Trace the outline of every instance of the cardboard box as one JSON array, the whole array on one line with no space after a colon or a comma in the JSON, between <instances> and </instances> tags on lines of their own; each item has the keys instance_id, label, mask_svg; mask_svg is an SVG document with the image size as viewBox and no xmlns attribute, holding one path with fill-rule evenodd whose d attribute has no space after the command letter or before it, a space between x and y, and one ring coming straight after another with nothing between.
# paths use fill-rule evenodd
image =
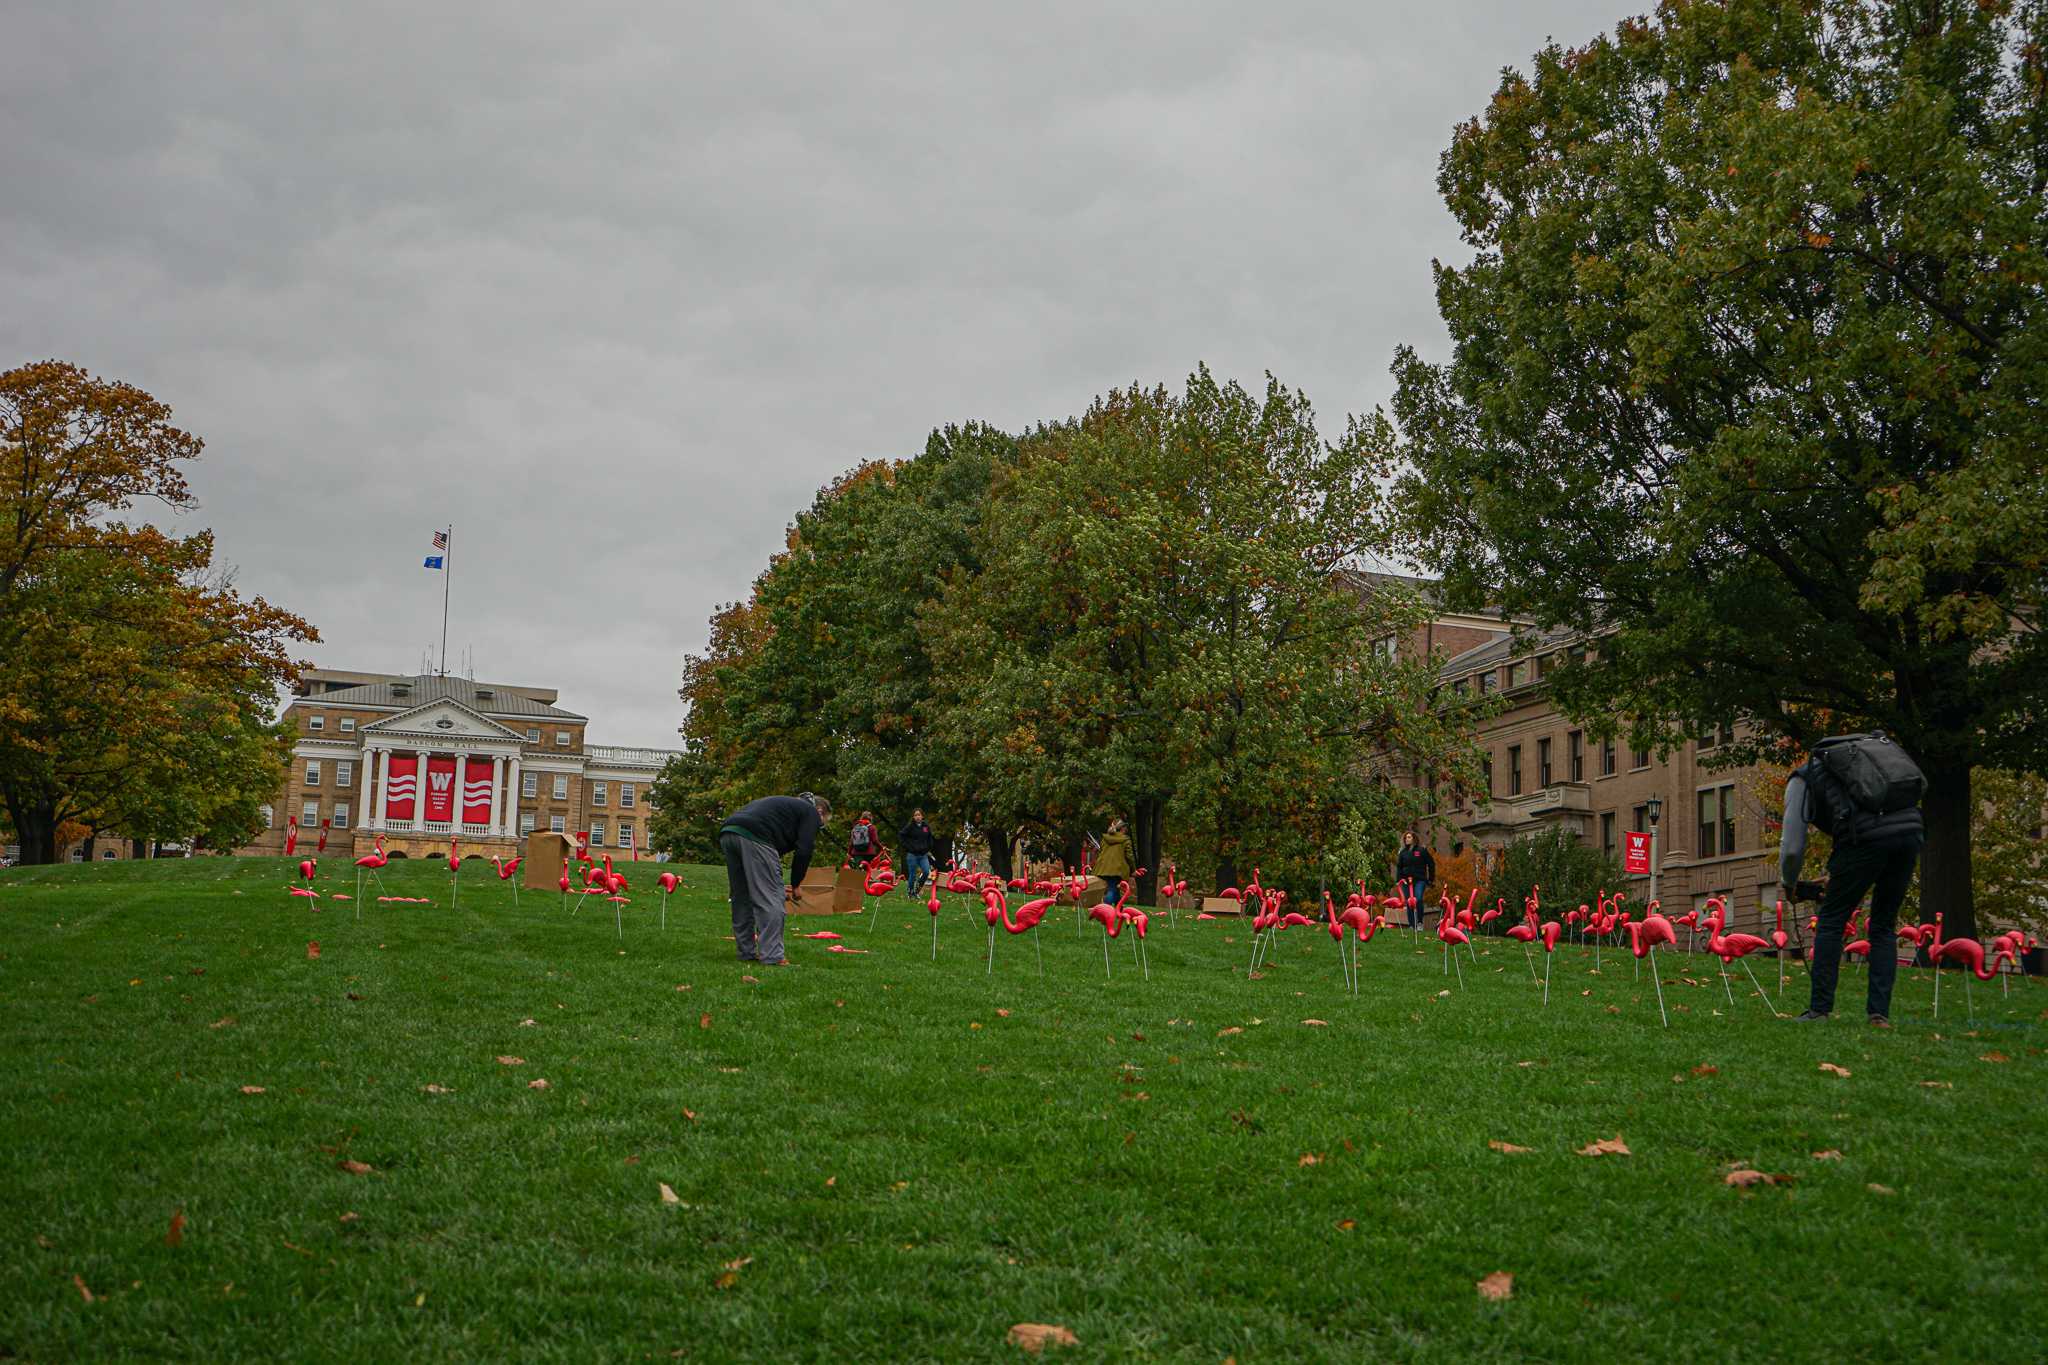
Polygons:
<instances>
[{"instance_id":1,"label":"cardboard box","mask_svg":"<svg viewBox=\"0 0 2048 1365\"><path fill-rule=\"evenodd\" d=\"M856 867L846 867L839 871L831 902L832 914L858 913L862 910L865 897L865 880L863 871Z\"/></svg>"},{"instance_id":2,"label":"cardboard box","mask_svg":"<svg viewBox=\"0 0 2048 1365\"><path fill-rule=\"evenodd\" d=\"M1243 912L1242 905L1238 900L1216 897L1204 897L1200 903L1200 912L1218 916L1241 916Z\"/></svg>"},{"instance_id":3,"label":"cardboard box","mask_svg":"<svg viewBox=\"0 0 2048 1365\"><path fill-rule=\"evenodd\" d=\"M829 915L833 913L833 902L839 874L835 866L813 864L807 871L800 887L802 902L793 902L785 895L785 907L790 914L807 915Z\"/></svg>"},{"instance_id":4,"label":"cardboard box","mask_svg":"<svg viewBox=\"0 0 2048 1365\"><path fill-rule=\"evenodd\" d=\"M521 865L522 885L527 890L557 891L563 866L573 855L574 844L563 834L536 830L528 835ZM572 873L572 883L580 886L580 878Z\"/></svg>"}]
</instances>

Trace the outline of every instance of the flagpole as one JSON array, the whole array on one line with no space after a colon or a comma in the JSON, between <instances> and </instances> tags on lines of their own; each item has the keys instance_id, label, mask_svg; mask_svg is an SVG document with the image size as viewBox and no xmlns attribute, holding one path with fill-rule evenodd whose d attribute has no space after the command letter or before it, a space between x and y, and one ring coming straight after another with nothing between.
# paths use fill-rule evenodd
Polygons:
<instances>
[{"instance_id":1,"label":"flagpole","mask_svg":"<svg viewBox=\"0 0 2048 1365\"><path fill-rule=\"evenodd\" d=\"M444 551L445 557L443 566L444 578L444 606L440 656L440 671L443 676L447 675L446 660L449 595L452 579L452 549L453 535L452 522L447 529L448 544Z\"/></svg>"}]
</instances>

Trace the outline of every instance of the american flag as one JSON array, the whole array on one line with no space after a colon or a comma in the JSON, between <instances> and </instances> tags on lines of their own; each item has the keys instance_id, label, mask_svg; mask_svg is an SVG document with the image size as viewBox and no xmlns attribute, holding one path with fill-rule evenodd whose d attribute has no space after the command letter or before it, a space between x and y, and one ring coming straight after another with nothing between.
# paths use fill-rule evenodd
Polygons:
<instances>
[{"instance_id":1,"label":"american flag","mask_svg":"<svg viewBox=\"0 0 2048 1365\"><path fill-rule=\"evenodd\" d=\"M448 541L445 531L434 531L432 539L433 547L438 550L446 550Z\"/></svg>"}]
</instances>

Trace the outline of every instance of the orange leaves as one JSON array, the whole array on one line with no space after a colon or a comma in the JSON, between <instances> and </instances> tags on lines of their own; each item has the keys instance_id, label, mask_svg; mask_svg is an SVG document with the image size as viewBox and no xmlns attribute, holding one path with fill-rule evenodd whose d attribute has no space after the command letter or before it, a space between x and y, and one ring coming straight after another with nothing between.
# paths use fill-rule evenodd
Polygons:
<instances>
[{"instance_id":1,"label":"orange leaves","mask_svg":"<svg viewBox=\"0 0 2048 1365\"><path fill-rule=\"evenodd\" d=\"M185 1218L181 1209L174 1212L169 1224L164 1240L166 1246L173 1248L181 1246L184 1234Z\"/></svg>"},{"instance_id":2,"label":"orange leaves","mask_svg":"<svg viewBox=\"0 0 2048 1365\"><path fill-rule=\"evenodd\" d=\"M1040 1354L1048 1346L1068 1347L1079 1345L1078 1339L1072 1331L1061 1325L1034 1323L1018 1323L1011 1327L1006 1336L1008 1343L1032 1354Z\"/></svg>"},{"instance_id":3,"label":"orange leaves","mask_svg":"<svg viewBox=\"0 0 2048 1365\"><path fill-rule=\"evenodd\" d=\"M1298 1167L1308 1167L1320 1164L1326 1159L1325 1154L1319 1153L1303 1153L1298 1160Z\"/></svg>"},{"instance_id":4,"label":"orange leaves","mask_svg":"<svg viewBox=\"0 0 2048 1365\"><path fill-rule=\"evenodd\" d=\"M706 1012L700 1015L699 1024L700 1029L707 1030L711 1028L713 1017L711 1013Z\"/></svg>"},{"instance_id":5,"label":"orange leaves","mask_svg":"<svg viewBox=\"0 0 2048 1365\"><path fill-rule=\"evenodd\" d=\"M526 1060L518 1056L506 1055L499 1055L494 1059L501 1065L511 1067L524 1065Z\"/></svg>"},{"instance_id":6,"label":"orange leaves","mask_svg":"<svg viewBox=\"0 0 2048 1365\"><path fill-rule=\"evenodd\" d=\"M95 1302L95 1296L80 1275L75 1273L72 1278L74 1284L83 1301L88 1304Z\"/></svg>"},{"instance_id":7,"label":"orange leaves","mask_svg":"<svg viewBox=\"0 0 2048 1365\"><path fill-rule=\"evenodd\" d=\"M1480 1298L1490 1301L1502 1301L1512 1297L1514 1277L1510 1272L1496 1271L1477 1281L1475 1287Z\"/></svg>"},{"instance_id":8,"label":"orange leaves","mask_svg":"<svg viewBox=\"0 0 2048 1365\"><path fill-rule=\"evenodd\" d=\"M1496 1139L1488 1141L1488 1147L1495 1152L1512 1155L1529 1153L1532 1149L1527 1147Z\"/></svg>"},{"instance_id":9,"label":"orange leaves","mask_svg":"<svg viewBox=\"0 0 2048 1365\"><path fill-rule=\"evenodd\" d=\"M1843 1153L1837 1149L1825 1149L1816 1151L1811 1154L1812 1159L1819 1160L1839 1161L1843 1159Z\"/></svg>"},{"instance_id":10,"label":"orange leaves","mask_svg":"<svg viewBox=\"0 0 2048 1365\"><path fill-rule=\"evenodd\" d=\"M1242 1034L1245 1030L1240 1026L1230 1026L1218 1031L1216 1035L1218 1038Z\"/></svg>"},{"instance_id":11,"label":"orange leaves","mask_svg":"<svg viewBox=\"0 0 2048 1365\"><path fill-rule=\"evenodd\" d=\"M1696 1077L1710 1076L1719 1074L1718 1067L1707 1064L1701 1064L1692 1068L1691 1074Z\"/></svg>"},{"instance_id":12,"label":"orange leaves","mask_svg":"<svg viewBox=\"0 0 2048 1365\"><path fill-rule=\"evenodd\" d=\"M320 944L316 941L308 941L306 949L306 955L309 960L315 960L321 957Z\"/></svg>"},{"instance_id":13,"label":"orange leaves","mask_svg":"<svg viewBox=\"0 0 2048 1365\"><path fill-rule=\"evenodd\" d=\"M1356 1220L1347 1218L1338 1221L1335 1226L1340 1232L1350 1232L1356 1229Z\"/></svg>"},{"instance_id":14,"label":"orange leaves","mask_svg":"<svg viewBox=\"0 0 2048 1365\"><path fill-rule=\"evenodd\" d=\"M665 1205L678 1205L682 1203L678 1194L665 1182L658 1182L659 1198L661 1203Z\"/></svg>"},{"instance_id":15,"label":"orange leaves","mask_svg":"<svg viewBox=\"0 0 2048 1365\"><path fill-rule=\"evenodd\" d=\"M1301 1021L1302 1025L1308 1027L1328 1027L1328 1021L1314 1018L1308 1018Z\"/></svg>"},{"instance_id":16,"label":"orange leaves","mask_svg":"<svg viewBox=\"0 0 2048 1365\"><path fill-rule=\"evenodd\" d=\"M2004 1052L1992 1051L1981 1055L1978 1060L1989 1063L2005 1063L2011 1060Z\"/></svg>"},{"instance_id":17,"label":"orange leaves","mask_svg":"<svg viewBox=\"0 0 2048 1365\"><path fill-rule=\"evenodd\" d=\"M244 1085L239 1088L239 1093L246 1095L260 1095L266 1093L266 1087L255 1085Z\"/></svg>"},{"instance_id":18,"label":"orange leaves","mask_svg":"<svg viewBox=\"0 0 2048 1365\"><path fill-rule=\"evenodd\" d=\"M1918 1083L1922 1088L1939 1089L1953 1089L1953 1083L1941 1080L1924 1080Z\"/></svg>"},{"instance_id":19,"label":"orange leaves","mask_svg":"<svg viewBox=\"0 0 2048 1365\"><path fill-rule=\"evenodd\" d=\"M1831 1062L1823 1062L1818 1065L1818 1070L1842 1078L1849 1078L1852 1073L1847 1069Z\"/></svg>"},{"instance_id":20,"label":"orange leaves","mask_svg":"<svg viewBox=\"0 0 2048 1365\"><path fill-rule=\"evenodd\" d=\"M1632 1156L1632 1153L1623 1140L1621 1135L1617 1134L1614 1138L1597 1140L1577 1150L1575 1154L1591 1157L1598 1157L1611 1155Z\"/></svg>"},{"instance_id":21,"label":"orange leaves","mask_svg":"<svg viewBox=\"0 0 2048 1365\"><path fill-rule=\"evenodd\" d=\"M546 1090L550 1088L550 1084L545 1078L537 1078L528 1082L528 1088L534 1090Z\"/></svg>"},{"instance_id":22,"label":"orange leaves","mask_svg":"<svg viewBox=\"0 0 2048 1365\"><path fill-rule=\"evenodd\" d=\"M375 1169L372 1165L355 1160L346 1158L337 1163L337 1169L352 1175L365 1175L373 1173Z\"/></svg>"},{"instance_id":23,"label":"orange leaves","mask_svg":"<svg viewBox=\"0 0 2048 1365\"><path fill-rule=\"evenodd\" d=\"M1774 1185L1790 1183L1795 1178L1788 1174L1768 1173L1748 1168L1739 1168L1729 1172L1724 1178L1724 1184L1736 1188L1749 1188L1764 1184Z\"/></svg>"},{"instance_id":24,"label":"orange leaves","mask_svg":"<svg viewBox=\"0 0 2048 1365\"><path fill-rule=\"evenodd\" d=\"M683 1117L690 1122L694 1124L698 1121L698 1116L694 1111L684 1107L681 1112Z\"/></svg>"}]
</instances>

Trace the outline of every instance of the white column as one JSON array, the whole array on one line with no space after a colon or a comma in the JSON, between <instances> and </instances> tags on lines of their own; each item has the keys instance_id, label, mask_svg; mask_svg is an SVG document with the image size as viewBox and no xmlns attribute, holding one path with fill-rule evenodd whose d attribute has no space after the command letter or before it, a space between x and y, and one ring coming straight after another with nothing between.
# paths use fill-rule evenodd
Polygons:
<instances>
[{"instance_id":1,"label":"white column","mask_svg":"<svg viewBox=\"0 0 2048 1365\"><path fill-rule=\"evenodd\" d=\"M381 825L375 791L376 748L366 742L363 747L360 768L362 773L360 799L361 814L358 823L359 828L373 832Z\"/></svg>"},{"instance_id":2,"label":"white column","mask_svg":"<svg viewBox=\"0 0 2048 1365\"><path fill-rule=\"evenodd\" d=\"M503 809L501 787L503 778L504 758L503 754L494 754L492 758L492 774L490 803L488 820L491 833L495 836L502 836L504 832L502 817Z\"/></svg>"},{"instance_id":3,"label":"white column","mask_svg":"<svg viewBox=\"0 0 2048 1365\"><path fill-rule=\"evenodd\" d=\"M455 753L455 805L451 812L453 830L458 833L463 831L464 815L463 785L466 779L466 773L469 754L467 750L457 749Z\"/></svg>"},{"instance_id":4,"label":"white column","mask_svg":"<svg viewBox=\"0 0 2048 1365\"><path fill-rule=\"evenodd\" d=\"M518 835L518 819L521 795L520 755L514 752L508 759L506 789L506 831L516 839Z\"/></svg>"}]
</instances>

